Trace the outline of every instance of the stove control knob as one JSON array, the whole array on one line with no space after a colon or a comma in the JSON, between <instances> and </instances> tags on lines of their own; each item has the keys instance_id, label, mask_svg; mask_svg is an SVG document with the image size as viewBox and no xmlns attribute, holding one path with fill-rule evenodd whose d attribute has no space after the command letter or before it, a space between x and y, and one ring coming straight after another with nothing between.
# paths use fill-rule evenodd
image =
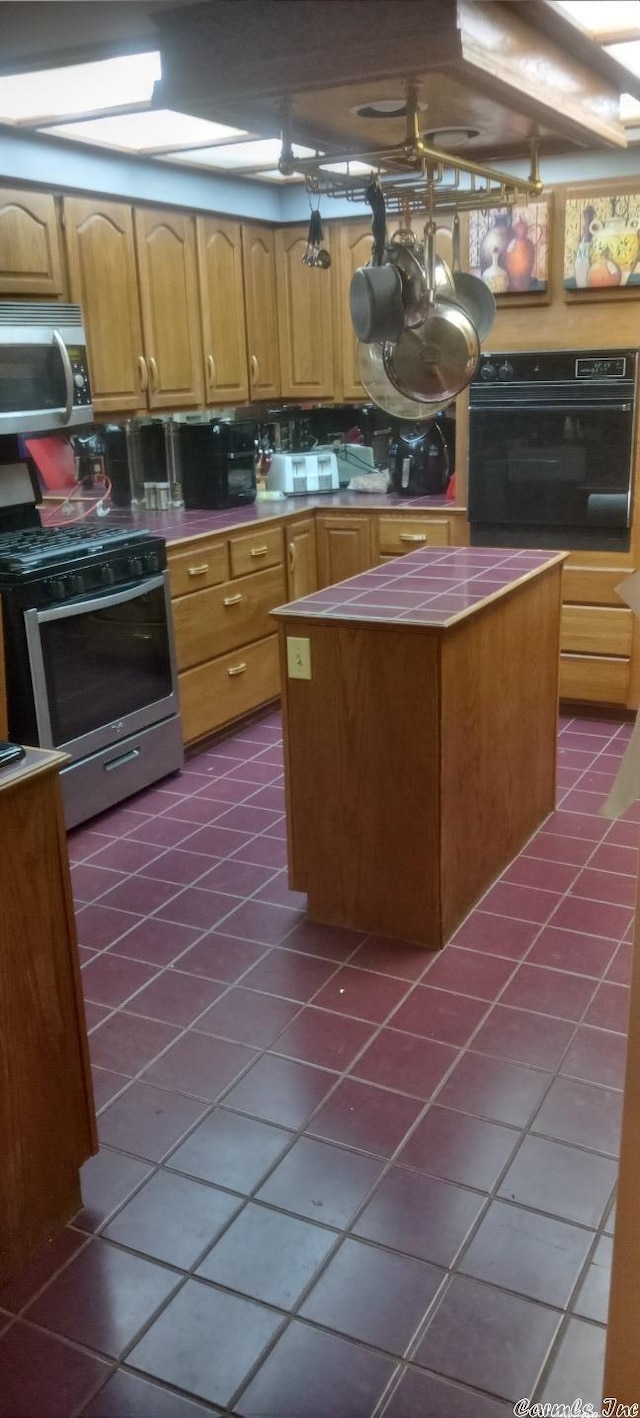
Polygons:
<instances>
[{"instance_id":1,"label":"stove control knob","mask_svg":"<svg viewBox=\"0 0 640 1418\"><path fill-rule=\"evenodd\" d=\"M144 567L142 558L138 556L129 558L128 563L128 569L130 574L134 577L141 577L144 573Z\"/></svg>"},{"instance_id":2,"label":"stove control knob","mask_svg":"<svg viewBox=\"0 0 640 1418\"><path fill-rule=\"evenodd\" d=\"M46 586L49 597L53 601L60 601L66 599L68 592L65 580L61 578L53 578L47 581Z\"/></svg>"},{"instance_id":3,"label":"stove control knob","mask_svg":"<svg viewBox=\"0 0 640 1418\"><path fill-rule=\"evenodd\" d=\"M147 553L143 559L144 572L148 574L157 573L162 570L159 553L155 551Z\"/></svg>"},{"instance_id":4,"label":"stove control knob","mask_svg":"<svg viewBox=\"0 0 640 1418\"><path fill-rule=\"evenodd\" d=\"M115 575L115 570L113 566L109 564L103 564L99 569L100 582L104 585L109 586L114 584L116 578Z\"/></svg>"},{"instance_id":5,"label":"stove control knob","mask_svg":"<svg viewBox=\"0 0 640 1418\"><path fill-rule=\"evenodd\" d=\"M498 368L498 377L500 381L507 382L513 378L514 372L513 367L507 360Z\"/></svg>"},{"instance_id":6,"label":"stove control knob","mask_svg":"<svg viewBox=\"0 0 640 1418\"><path fill-rule=\"evenodd\" d=\"M80 573L72 573L66 577L66 596L75 596L81 594L85 589L85 577Z\"/></svg>"},{"instance_id":7,"label":"stove control knob","mask_svg":"<svg viewBox=\"0 0 640 1418\"><path fill-rule=\"evenodd\" d=\"M488 362L482 364L480 371L480 378L486 382L491 382L495 381L497 373L496 367L493 363Z\"/></svg>"}]
</instances>

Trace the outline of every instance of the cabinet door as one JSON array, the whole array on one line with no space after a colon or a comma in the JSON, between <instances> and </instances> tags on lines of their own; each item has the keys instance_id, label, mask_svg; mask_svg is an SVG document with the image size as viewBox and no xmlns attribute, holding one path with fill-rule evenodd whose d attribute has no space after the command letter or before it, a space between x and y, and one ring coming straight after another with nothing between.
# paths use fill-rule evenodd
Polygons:
<instances>
[{"instance_id":1,"label":"cabinet door","mask_svg":"<svg viewBox=\"0 0 640 1418\"><path fill-rule=\"evenodd\" d=\"M72 299L81 305L87 337L93 406L97 413L109 411L136 411L147 407L148 370L144 360L136 268L132 209L125 204L97 199L64 198L64 222Z\"/></svg>"},{"instance_id":2,"label":"cabinet door","mask_svg":"<svg viewBox=\"0 0 640 1418\"><path fill-rule=\"evenodd\" d=\"M332 397L335 391L334 374L332 291L332 269L309 268L301 262L307 247L308 226L278 229L275 236L281 388L282 396L300 398ZM330 238L327 232L325 246L329 250Z\"/></svg>"},{"instance_id":3,"label":"cabinet door","mask_svg":"<svg viewBox=\"0 0 640 1418\"><path fill-rule=\"evenodd\" d=\"M196 225L206 403L247 401L249 393L246 344L245 309L242 270L241 224L221 218L197 217Z\"/></svg>"},{"instance_id":4,"label":"cabinet door","mask_svg":"<svg viewBox=\"0 0 640 1418\"><path fill-rule=\"evenodd\" d=\"M243 260L249 363L250 389L252 397L259 398L279 397L280 391L280 374L274 234L266 227L242 225Z\"/></svg>"},{"instance_id":5,"label":"cabinet door","mask_svg":"<svg viewBox=\"0 0 640 1418\"><path fill-rule=\"evenodd\" d=\"M0 192L0 293L10 295L60 295L63 291L62 267L56 207L53 194L22 191L2 188Z\"/></svg>"},{"instance_id":6,"label":"cabinet door","mask_svg":"<svg viewBox=\"0 0 640 1418\"><path fill-rule=\"evenodd\" d=\"M338 258L335 305L336 313L336 366L341 372L341 396L345 399L363 399L364 391L357 374L356 359L357 341L350 316L349 295L352 275L358 267L368 264L371 256L372 238L370 221L342 222L338 230Z\"/></svg>"},{"instance_id":7,"label":"cabinet door","mask_svg":"<svg viewBox=\"0 0 640 1418\"><path fill-rule=\"evenodd\" d=\"M285 527L285 532L287 551L287 577L288 599L294 600L309 594L317 589L316 537L314 519L306 519Z\"/></svg>"},{"instance_id":8,"label":"cabinet door","mask_svg":"<svg viewBox=\"0 0 640 1418\"><path fill-rule=\"evenodd\" d=\"M194 218L185 213L148 209L136 209L134 214L145 352L149 368L149 404L151 408L171 409L201 404L203 400L202 355L198 301L197 270Z\"/></svg>"},{"instance_id":9,"label":"cabinet door","mask_svg":"<svg viewBox=\"0 0 640 1418\"><path fill-rule=\"evenodd\" d=\"M316 521L318 583L321 588L345 580L369 568L371 564L371 541L369 520L367 516L342 516L319 515Z\"/></svg>"}]
</instances>

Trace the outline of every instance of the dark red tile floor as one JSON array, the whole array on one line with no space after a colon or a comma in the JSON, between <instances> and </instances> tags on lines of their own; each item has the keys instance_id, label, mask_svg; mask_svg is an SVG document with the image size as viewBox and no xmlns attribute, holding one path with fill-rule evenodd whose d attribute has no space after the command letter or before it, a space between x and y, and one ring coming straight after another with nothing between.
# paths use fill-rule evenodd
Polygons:
<instances>
[{"instance_id":1,"label":"dark red tile floor","mask_svg":"<svg viewBox=\"0 0 640 1418\"><path fill-rule=\"evenodd\" d=\"M71 834L70 847L102 1148L83 1172L84 1210L0 1295L0 1418L194 1418L219 1411L258 1418L500 1418L519 1397L599 1402L609 1271L640 809L615 824L598 815L631 730L627 723L567 718L559 726L558 808L440 953L304 922L304 898L287 890L279 717L270 714L190 760L184 772Z\"/></svg>"}]
</instances>

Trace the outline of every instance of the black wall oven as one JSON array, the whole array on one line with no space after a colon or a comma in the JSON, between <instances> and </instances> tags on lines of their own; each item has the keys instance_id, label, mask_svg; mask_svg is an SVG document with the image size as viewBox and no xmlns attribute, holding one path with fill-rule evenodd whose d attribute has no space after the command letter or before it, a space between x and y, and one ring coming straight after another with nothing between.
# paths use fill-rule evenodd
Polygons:
<instances>
[{"instance_id":1,"label":"black wall oven","mask_svg":"<svg viewBox=\"0 0 640 1418\"><path fill-rule=\"evenodd\" d=\"M520 352L484 355L470 390L469 437L469 516L472 545L536 546L621 551L629 549L636 420L637 350L624 350Z\"/></svg>"}]
</instances>

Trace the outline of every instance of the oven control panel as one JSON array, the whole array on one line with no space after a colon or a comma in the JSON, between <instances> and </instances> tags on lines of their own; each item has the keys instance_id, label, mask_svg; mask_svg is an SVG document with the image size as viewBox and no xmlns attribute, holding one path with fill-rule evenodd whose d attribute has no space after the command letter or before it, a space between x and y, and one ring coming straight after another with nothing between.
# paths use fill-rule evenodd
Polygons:
<instances>
[{"instance_id":1,"label":"oven control panel","mask_svg":"<svg viewBox=\"0 0 640 1418\"><path fill-rule=\"evenodd\" d=\"M623 379L627 377L627 359L623 356L601 358L583 357L576 360L575 374L577 378L605 379L610 378Z\"/></svg>"}]
</instances>

